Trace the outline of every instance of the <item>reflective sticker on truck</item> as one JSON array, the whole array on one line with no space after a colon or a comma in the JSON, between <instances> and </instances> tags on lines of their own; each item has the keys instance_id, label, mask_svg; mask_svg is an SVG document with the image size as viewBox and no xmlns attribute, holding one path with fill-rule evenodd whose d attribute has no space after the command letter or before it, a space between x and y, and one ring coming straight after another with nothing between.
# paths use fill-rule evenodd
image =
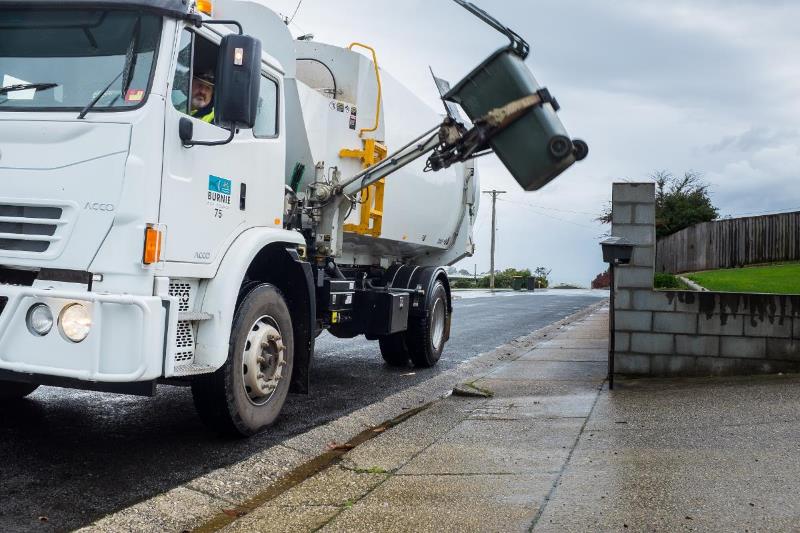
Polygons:
<instances>
[{"instance_id":1,"label":"reflective sticker on truck","mask_svg":"<svg viewBox=\"0 0 800 533\"><path fill-rule=\"evenodd\" d=\"M208 204L213 207L226 209L230 207L231 203L231 198L232 184L231 180L212 175L209 175L208 192Z\"/></svg>"}]
</instances>

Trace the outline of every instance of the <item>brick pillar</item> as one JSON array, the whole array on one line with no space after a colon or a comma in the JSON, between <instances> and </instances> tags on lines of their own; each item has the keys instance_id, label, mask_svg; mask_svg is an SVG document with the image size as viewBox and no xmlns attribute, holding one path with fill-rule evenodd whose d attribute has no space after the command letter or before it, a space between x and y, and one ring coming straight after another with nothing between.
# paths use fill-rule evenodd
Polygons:
<instances>
[{"instance_id":1,"label":"brick pillar","mask_svg":"<svg viewBox=\"0 0 800 533\"><path fill-rule=\"evenodd\" d=\"M616 372L627 374L648 374L650 370L650 358L637 354L631 354L631 331L650 331L652 327L652 311L637 311L633 300L652 291L655 262L655 183L613 183L612 202L612 235L622 237L635 245L630 265L616 267L615 275L615 297L616 329L615 335L616 359Z\"/></svg>"},{"instance_id":2,"label":"brick pillar","mask_svg":"<svg viewBox=\"0 0 800 533\"><path fill-rule=\"evenodd\" d=\"M652 289L655 261L655 183L614 183L613 187L612 200L612 235L625 238L635 245L631 265L619 267L616 272L616 284L619 289Z\"/></svg>"}]
</instances>

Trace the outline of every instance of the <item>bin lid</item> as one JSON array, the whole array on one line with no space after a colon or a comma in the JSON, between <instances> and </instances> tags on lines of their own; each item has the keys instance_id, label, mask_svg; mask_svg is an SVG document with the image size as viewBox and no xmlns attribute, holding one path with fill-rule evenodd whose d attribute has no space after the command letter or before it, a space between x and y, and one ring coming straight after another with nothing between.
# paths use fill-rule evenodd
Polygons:
<instances>
[{"instance_id":1,"label":"bin lid","mask_svg":"<svg viewBox=\"0 0 800 533\"><path fill-rule=\"evenodd\" d=\"M615 236L609 236L600 242L600 246L611 246L628 247L632 247L635 245L623 237Z\"/></svg>"}]
</instances>

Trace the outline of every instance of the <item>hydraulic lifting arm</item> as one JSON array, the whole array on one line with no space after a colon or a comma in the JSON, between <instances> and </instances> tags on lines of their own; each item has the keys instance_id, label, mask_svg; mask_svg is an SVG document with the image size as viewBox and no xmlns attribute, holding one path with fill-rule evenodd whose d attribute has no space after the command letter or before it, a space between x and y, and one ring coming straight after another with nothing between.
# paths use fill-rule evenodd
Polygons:
<instances>
[{"instance_id":1,"label":"hydraulic lifting arm","mask_svg":"<svg viewBox=\"0 0 800 533\"><path fill-rule=\"evenodd\" d=\"M310 207L314 222L314 248L317 259L341 256L344 222L357 194L420 158L428 155L426 170L437 171L491 153L495 152L517 182L527 191L536 190L544 186L574 163L586 157L589 148L584 141L570 139L556 114L560 107L547 89L539 86L524 61L531 49L526 41L484 11L465 0L454 1L509 38L510 44L492 55L452 89L447 82L434 77L448 115L441 124L430 129L395 152L351 177L326 183L315 183ZM459 104L473 123L469 130L459 117L454 104Z\"/></svg>"}]
</instances>

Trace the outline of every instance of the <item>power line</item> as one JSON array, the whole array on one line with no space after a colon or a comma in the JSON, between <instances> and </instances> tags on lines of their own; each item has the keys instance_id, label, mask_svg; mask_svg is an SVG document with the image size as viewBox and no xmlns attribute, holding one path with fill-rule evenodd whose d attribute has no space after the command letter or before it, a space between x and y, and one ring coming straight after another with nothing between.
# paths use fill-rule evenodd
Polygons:
<instances>
[{"instance_id":1,"label":"power line","mask_svg":"<svg viewBox=\"0 0 800 533\"><path fill-rule=\"evenodd\" d=\"M291 17L286 22L287 26L292 23L298 12L303 2L303 0L299 0L299 1Z\"/></svg>"},{"instance_id":2,"label":"power line","mask_svg":"<svg viewBox=\"0 0 800 533\"><path fill-rule=\"evenodd\" d=\"M597 213L592 213L588 212L565 209L554 208L522 202L506 199L500 199L500 201L531 207L538 209L549 210L568 213L589 215L592 216L597 216Z\"/></svg>"},{"instance_id":3,"label":"power line","mask_svg":"<svg viewBox=\"0 0 800 533\"><path fill-rule=\"evenodd\" d=\"M537 211L533 211L534 214L555 220L595 231L597 228L583 224L578 223L567 219L562 218L546 213L539 212ZM514 202L522 207L527 207L531 209L539 209L531 205ZM500 201L505 201L504 199Z\"/></svg>"}]
</instances>

